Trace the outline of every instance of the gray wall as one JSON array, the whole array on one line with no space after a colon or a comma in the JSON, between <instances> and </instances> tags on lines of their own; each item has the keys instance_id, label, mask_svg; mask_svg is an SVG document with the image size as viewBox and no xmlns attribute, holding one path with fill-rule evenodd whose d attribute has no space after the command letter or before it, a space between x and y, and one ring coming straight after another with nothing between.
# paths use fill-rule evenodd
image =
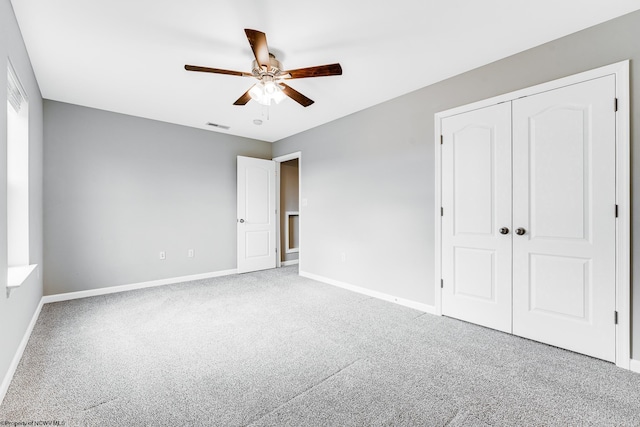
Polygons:
<instances>
[{"instance_id":1,"label":"gray wall","mask_svg":"<svg viewBox=\"0 0 640 427\"><path fill-rule=\"evenodd\" d=\"M43 256L42 234L43 226L42 216L43 178L42 174L43 150L43 133L42 98L9 0L0 0L0 58L2 58L0 70L0 128L0 382L5 377L13 357L25 333L42 295L43 286L41 276L34 274L19 288L13 291L10 298L6 298L7 258L7 208L6 204L7 172L6 167L7 142L6 63L6 57L10 58L29 98L29 167L30 263L39 265L42 270Z\"/></svg>"},{"instance_id":2,"label":"gray wall","mask_svg":"<svg viewBox=\"0 0 640 427\"><path fill-rule=\"evenodd\" d=\"M275 143L274 157L302 150L301 198L307 200L307 206L301 205L300 267L302 271L426 304L433 304L433 187L433 137L428 132L432 119L424 111L420 95L412 94L369 109Z\"/></svg>"},{"instance_id":3,"label":"gray wall","mask_svg":"<svg viewBox=\"0 0 640 427\"><path fill-rule=\"evenodd\" d=\"M640 23L640 11L630 14L468 72L366 110L275 143L273 155L278 156L297 151L303 151L302 198L308 198L308 207L303 209L304 220L301 231L303 256L301 270L427 304L434 304L433 256L434 252L434 114L440 111L631 58L632 170L640 169L640 150L634 149L640 142L636 127L640 121L640 109L634 107L640 98ZM633 357L640 360L640 275L633 274ZM633 273L640 265L640 217L635 215L632 223ZM640 206L640 175L634 172L632 178L632 210L638 213ZM338 254L346 251L348 261L341 263Z\"/></svg>"},{"instance_id":4,"label":"gray wall","mask_svg":"<svg viewBox=\"0 0 640 427\"><path fill-rule=\"evenodd\" d=\"M281 261L289 261L298 259L298 253L286 253L285 227L286 217L285 215L286 211L299 211L299 176L298 159L295 159L281 163L280 176L280 211L281 257Z\"/></svg>"},{"instance_id":5,"label":"gray wall","mask_svg":"<svg viewBox=\"0 0 640 427\"><path fill-rule=\"evenodd\" d=\"M236 155L271 159L271 147L269 143L46 100L44 104L44 126L46 138L44 171L45 183L45 231L44 240L45 262L44 288L47 295L226 270L236 268ZM195 249L195 258L187 258L188 249ZM166 260L159 260L159 251L166 251Z\"/></svg>"}]
</instances>

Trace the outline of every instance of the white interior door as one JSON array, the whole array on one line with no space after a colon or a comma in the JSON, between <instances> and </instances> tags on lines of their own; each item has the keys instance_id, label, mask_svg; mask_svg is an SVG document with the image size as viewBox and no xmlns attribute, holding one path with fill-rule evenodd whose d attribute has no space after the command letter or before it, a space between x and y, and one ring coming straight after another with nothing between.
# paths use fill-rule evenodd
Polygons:
<instances>
[{"instance_id":1,"label":"white interior door","mask_svg":"<svg viewBox=\"0 0 640 427\"><path fill-rule=\"evenodd\" d=\"M443 280L442 299L442 312L446 315L503 331L511 332L511 258L512 254L511 219L511 103L505 103L445 118L442 122L443 143L442 148L442 276Z\"/></svg>"},{"instance_id":2,"label":"white interior door","mask_svg":"<svg viewBox=\"0 0 640 427\"><path fill-rule=\"evenodd\" d=\"M276 223L277 219L276 204L275 171L275 162L267 160L238 156L237 163L237 267L239 273L275 268L276 264Z\"/></svg>"},{"instance_id":3,"label":"white interior door","mask_svg":"<svg viewBox=\"0 0 640 427\"><path fill-rule=\"evenodd\" d=\"M610 361L615 361L615 326L614 321L615 299L616 228L615 211L615 76L608 76L513 101L513 227L522 229L525 234L513 236L513 332L518 335Z\"/></svg>"}]
</instances>

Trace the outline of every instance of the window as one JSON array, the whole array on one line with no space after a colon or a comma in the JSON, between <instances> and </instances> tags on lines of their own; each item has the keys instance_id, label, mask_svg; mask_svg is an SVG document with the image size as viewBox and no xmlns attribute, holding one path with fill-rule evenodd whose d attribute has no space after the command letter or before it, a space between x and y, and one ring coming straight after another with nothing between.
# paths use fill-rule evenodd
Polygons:
<instances>
[{"instance_id":1,"label":"window","mask_svg":"<svg viewBox=\"0 0 640 427\"><path fill-rule=\"evenodd\" d=\"M9 60L7 66L7 222L8 278L8 288L19 286L29 275L36 266L29 266L29 139L28 100L25 92Z\"/></svg>"}]
</instances>

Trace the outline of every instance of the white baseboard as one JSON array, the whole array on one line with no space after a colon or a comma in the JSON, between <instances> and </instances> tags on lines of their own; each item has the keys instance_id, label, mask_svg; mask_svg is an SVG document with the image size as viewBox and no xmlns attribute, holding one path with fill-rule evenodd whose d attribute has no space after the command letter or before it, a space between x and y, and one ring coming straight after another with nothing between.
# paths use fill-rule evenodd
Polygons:
<instances>
[{"instance_id":1,"label":"white baseboard","mask_svg":"<svg viewBox=\"0 0 640 427\"><path fill-rule=\"evenodd\" d=\"M640 360L631 359L630 362L630 370L637 373L640 373Z\"/></svg>"},{"instance_id":2,"label":"white baseboard","mask_svg":"<svg viewBox=\"0 0 640 427\"><path fill-rule=\"evenodd\" d=\"M43 297L43 303L49 303L65 301L89 297L140 289L198 280L237 274L237 269L230 269L221 271L184 276L164 279L110 287L51 295Z\"/></svg>"},{"instance_id":3,"label":"white baseboard","mask_svg":"<svg viewBox=\"0 0 640 427\"><path fill-rule=\"evenodd\" d=\"M292 265L296 265L299 264L299 260L297 259L295 260L283 261L281 262L281 266L284 267Z\"/></svg>"},{"instance_id":4,"label":"white baseboard","mask_svg":"<svg viewBox=\"0 0 640 427\"><path fill-rule=\"evenodd\" d=\"M2 382L0 385L0 404L1 404L9 388L11 382L25 350L34 327L37 321L43 305L43 299L41 299L34 313L26 331L15 354Z\"/></svg>"},{"instance_id":5,"label":"white baseboard","mask_svg":"<svg viewBox=\"0 0 640 427\"><path fill-rule=\"evenodd\" d=\"M404 306L431 314L436 314L436 308L433 306L397 297L391 295L361 287L332 279L306 272L300 271L299 275L307 278L355 292Z\"/></svg>"}]
</instances>

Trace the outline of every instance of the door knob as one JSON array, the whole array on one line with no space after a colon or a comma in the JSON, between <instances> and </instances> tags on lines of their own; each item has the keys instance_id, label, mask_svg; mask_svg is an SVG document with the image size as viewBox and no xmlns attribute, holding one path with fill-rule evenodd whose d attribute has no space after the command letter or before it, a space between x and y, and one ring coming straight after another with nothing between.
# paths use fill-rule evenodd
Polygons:
<instances>
[{"instance_id":1,"label":"door knob","mask_svg":"<svg viewBox=\"0 0 640 427\"><path fill-rule=\"evenodd\" d=\"M244 223L246 221L244 219L240 219L239 221L240 223Z\"/></svg>"},{"instance_id":2,"label":"door knob","mask_svg":"<svg viewBox=\"0 0 640 427\"><path fill-rule=\"evenodd\" d=\"M507 227L503 227L499 229L499 232L504 235L505 235L509 233L509 229Z\"/></svg>"},{"instance_id":3,"label":"door knob","mask_svg":"<svg viewBox=\"0 0 640 427\"><path fill-rule=\"evenodd\" d=\"M527 231L523 228L517 228L515 231L516 234L522 236L520 235L524 235L526 232Z\"/></svg>"}]
</instances>

